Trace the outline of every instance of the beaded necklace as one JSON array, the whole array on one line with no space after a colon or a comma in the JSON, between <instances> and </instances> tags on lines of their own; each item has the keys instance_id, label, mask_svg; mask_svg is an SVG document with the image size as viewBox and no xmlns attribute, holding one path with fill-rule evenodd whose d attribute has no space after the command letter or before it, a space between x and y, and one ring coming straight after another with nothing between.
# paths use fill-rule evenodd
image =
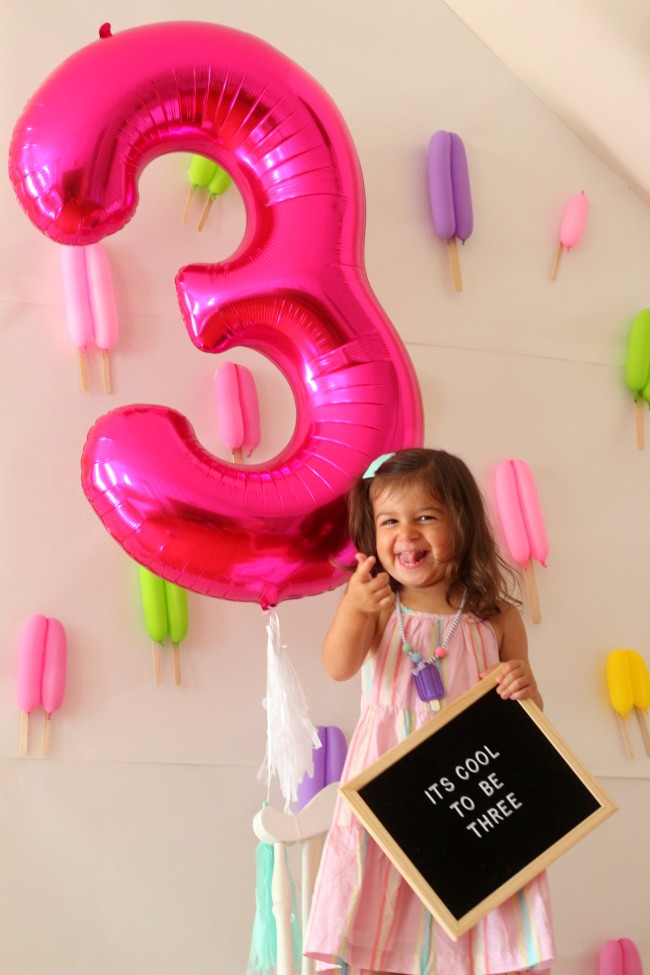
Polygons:
<instances>
[{"instance_id":1,"label":"beaded necklace","mask_svg":"<svg viewBox=\"0 0 650 975\"><path fill-rule=\"evenodd\" d=\"M396 594L395 605L396 618L402 641L402 650L409 655L414 666L411 671L413 681L418 694L421 700L426 702L433 701L433 706L436 710L440 707L439 702L446 694L440 670L440 662L447 652L447 646L459 622L466 601L467 593L466 588L462 595L460 605L449 626L444 637L442 644L436 647L432 658L424 659L406 639L402 610L399 594Z\"/></svg>"}]
</instances>

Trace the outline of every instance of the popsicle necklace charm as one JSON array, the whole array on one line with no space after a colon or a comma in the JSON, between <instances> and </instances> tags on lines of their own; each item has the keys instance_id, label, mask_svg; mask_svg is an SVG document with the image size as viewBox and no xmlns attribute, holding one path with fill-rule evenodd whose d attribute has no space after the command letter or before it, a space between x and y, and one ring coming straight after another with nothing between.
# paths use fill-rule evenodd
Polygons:
<instances>
[{"instance_id":1,"label":"popsicle necklace charm","mask_svg":"<svg viewBox=\"0 0 650 975\"><path fill-rule=\"evenodd\" d=\"M397 593L395 604L397 621L402 641L402 650L409 655L413 664L411 672L414 685L421 700L425 702L435 702L433 706L439 708L439 702L446 694L440 670L440 661L446 656L448 643L459 622L465 603L467 594L465 589L462 596L460 605L445 635L442 644L435 648L433 657L429 659L423 658L406 639L401 603Z\"/></svg>"}]
</instances>

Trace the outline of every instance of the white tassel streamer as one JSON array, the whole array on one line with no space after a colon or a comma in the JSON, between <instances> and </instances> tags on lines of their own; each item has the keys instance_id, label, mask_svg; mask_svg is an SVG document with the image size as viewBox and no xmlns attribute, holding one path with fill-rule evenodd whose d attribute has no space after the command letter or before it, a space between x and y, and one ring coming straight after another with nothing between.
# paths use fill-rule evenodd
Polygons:
<instances>
[{"instance_id":1,"label":"white tassel streamer","mask_svg":"<svg viewBox=\"0 0 650 975\"><path fill-rule=\"evenodd\" d=\"M291 803L298 799L297 789L305 774L313 776L313 748L322 747L316 730L308 716L308 702L285 646L281 643L279 622L276 610L268 610L267 634L267 693L263 703L267 713L267 747L265 760L258 773L258 779L266 780L268 791L273 775L277 776L285 803L285 812L289 811Z\"/></svg>"}]
</instances>

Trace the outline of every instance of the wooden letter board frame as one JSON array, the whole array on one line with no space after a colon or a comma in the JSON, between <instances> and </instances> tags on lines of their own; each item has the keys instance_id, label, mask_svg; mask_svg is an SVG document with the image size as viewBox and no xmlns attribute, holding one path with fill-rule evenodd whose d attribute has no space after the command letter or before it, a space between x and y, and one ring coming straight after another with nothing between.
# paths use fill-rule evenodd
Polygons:
<instances>
[{"instance_id":1,"label":"wooden letter board frame","mask_svg":"<svg viewBox=\"0 0 650 975\"><path fill-rule=\"evenodd\" d=\"M617 808L580 762L536 705L529 701L504 701L495 690L497 669L340 789L360 821L448 934L457 940L486 914L516 892L614 812Z\"/></svg>"}]
</instances>

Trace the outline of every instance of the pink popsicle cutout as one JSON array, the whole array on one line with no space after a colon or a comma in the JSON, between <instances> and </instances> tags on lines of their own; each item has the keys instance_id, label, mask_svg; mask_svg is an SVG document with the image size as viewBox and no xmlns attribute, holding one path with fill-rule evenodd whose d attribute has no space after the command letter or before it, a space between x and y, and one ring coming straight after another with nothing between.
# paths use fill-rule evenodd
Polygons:
<instances>
[{"instance_id":1,"label":"pink popsicle cutout","mask_svg":"<svg viewBox=\"0 0 650 975\"><path fill-rule=\"evenodd\" d=\"M225 362L218 369L215 375L217 417L220 436L225 446L232 451L233 459L236 463L243 463L244 449L249 458L260 441L260 422L258 397L252 374L246 367L230 362Z\"/></svg>"},{"instance_id":2,"label":"pink popsicle cutout","mask_svg":"<svg viewBox=\"0 0 650 975\"><path fill-rule=\"evenodd\" d=\"M551 274L551 279L555 280L563 250L569 251L581 241L589 208L589 202L584 190L570 198L565 208L560 229L560 240Z\"/></svg>"},{"instance_id":3,"label":"pink popsicle cutout","mask_svg":"<svg viewBox=\"0 0 650 975\"><path fill-rule=\"evenodd\" d=\"M47 755L49 737L49 729L52 716L60 708L64 698L66 682L67 660L67 644L65 631L59 620L55 618L49 618L47 624L41 686L41 702L46 714L41 745L41 754Z\"/></svg>"},{"instance_id":4,"label":"pink popsicle cutout","mask_svg":"<svg viewBox=\"0 0 650 975\"><path fill-rule=\"evenodd\" d=\"M26 754L28 743L28 719L31 712L41 704L41 684L47 625L47 617L38 613L28 619L22 631L18 657L16 693L17 703L21 713L20 740L20 754Z\"/></svg>"},{"instance_id":5,"label":"pink popsicle cutout","mask_svg":"<svg viewBox=\"0 0 650 975\"><path fill-rule=\"evenodd\" d=\"M643 975L643 968L639 952L634 942L626 938L607 941L600 950L599 958L598 975Z\"/></svg>"},{"instance_id":6,"label":"pink popsicle cutout","mask_svg":"<svg viewBox=\"0 0 650 975\"><path fill-rule=\"evenodd\" d=\"M526 463L520 460L509 460L499 464L495 472L495 497L505 540L512 559L523 567L532 618L534 622L541 622L541 615L533 568L533 558L545 566L549 548L538 496L532 473Z\"/></svg>"},{"instance_id":7,"label":"pink popsicle cutout","mask_svg":"<svg viewBox=\"0 0 650 975\"><path fill-rule=\"evenodd\" d=\"M429 192L433 222L436 233L447 242L454 289L457 293L463 289L456 243L456 236L464 243L473 232L473 212L466 154L462 139L455 133L438 130L429 141L428 164Z\"/></svg>"}]
</instances>

